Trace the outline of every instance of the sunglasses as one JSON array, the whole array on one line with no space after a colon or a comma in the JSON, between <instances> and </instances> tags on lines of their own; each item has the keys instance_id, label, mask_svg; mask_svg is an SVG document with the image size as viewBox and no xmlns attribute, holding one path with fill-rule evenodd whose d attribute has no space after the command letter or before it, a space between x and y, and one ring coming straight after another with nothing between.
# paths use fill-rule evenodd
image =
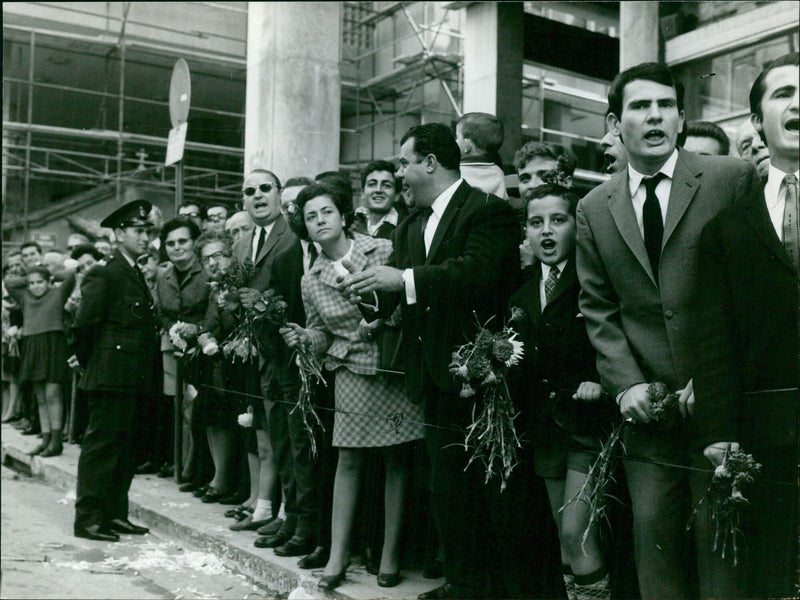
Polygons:
<instances>
[{"instance_id":1,"label":"sunglasses","mask_svg":"<svg viewBox=\"0 0 800 600\"><path fill-rule=\"evenodd\" d=\"M278 187L274 184L269 182L260 184L257 189L265 194L269 193L272 189ZM243 189L243 194L247 197L253 196L256 192L256 187L247 187Z\"/></svg>"},{"instance_id":2,"label":"sunglasses","mask_svg":"<svg viewBox=\"0 0 800 600\"><path fill-rule=\"evenodd\" d=\"M184 245L189 244L192 240L188 238L178 238L180 239L166 241L165 246L170 248L175 247L179 245Z\"/></svg>"}]
</instances>

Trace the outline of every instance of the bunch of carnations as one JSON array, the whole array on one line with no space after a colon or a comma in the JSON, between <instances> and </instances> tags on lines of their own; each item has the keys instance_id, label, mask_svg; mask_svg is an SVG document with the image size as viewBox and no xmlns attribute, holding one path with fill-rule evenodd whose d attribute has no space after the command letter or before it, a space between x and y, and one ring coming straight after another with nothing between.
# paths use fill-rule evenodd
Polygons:
<instances>
[{"instance_id":1,"label":"bunch of carnations","mask_svg":"<svg viewBox=\"0 0 800 600\"><path fill-rule=\"evenodd\" d=\"M197 352L197 344L199 333L199 329L197 325L180 321L176 321L169 329L168 334L170 340L175 350L175 354L180 357L190 358Z\"/></svg>"},{"instance_id":2,"label":"bunch of carnations","mask_svg":"<svg viewBox=\"0 0 800 600\"><path fill-rule=\"evenodd\" d=\"M508 389L506 377L508 369L519 362L523 354L523 343L516 339L517 333L508 325L496 333L487 328L491 319L482 325L478 322L478 332L474 341L461 346L452 355L452 360L449 367L456 381L461 384L460 398L475 398L472 413L472 422L466 429L464 447L470 454L468 466L478 459L483 463L485 470L485 483L494 475L499 477L501 492L506 488L508 479L517 463L517 449L521 446L514 426L515 412Z\"/></svg>"},{"instance_id":3,"label":"bunch of carnations","mask_svg":"<svg viewBox=\"0 0 800 600\"><path fill-rule=\"evenodd\" d=\"M217 292L217 304L224 310L238 312L237 325L221 344L220 347L225 357L233 362L238 359L245 363L254 361L258 358L260 350L255 324L255 309L243 309L240 303L239 296L241 290L248 287L256 272L253 262L248 258L241 262L233 260L229 268L224 271L217 281L209 283L210 287Z\"/></svg>"}]
</instances>

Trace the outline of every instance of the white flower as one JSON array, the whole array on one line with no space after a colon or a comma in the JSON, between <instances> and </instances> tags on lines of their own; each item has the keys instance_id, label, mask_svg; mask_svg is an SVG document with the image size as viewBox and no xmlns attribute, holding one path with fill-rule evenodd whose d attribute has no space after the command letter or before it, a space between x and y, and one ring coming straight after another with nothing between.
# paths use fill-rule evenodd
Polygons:
<instances>
[{"instance_id":1,"label":"white flower","mask_svg":"<svg viewBox=\"0 0 800 600\"><path fill-rule=\"evenodd\" d=\"M204 355L211 356L215 355L219 351L219 347L217 341L211 334L207 333L203 333L198 337L198 342L201 346L202 351Z\"/></svg>"},{"instance_id":2,"label":"white flower","mask_svg":"<svg viewBox=\"0 0 800 600\"><path fill-rule=\"evenodd\" d=\"M238 415L237 420L238 424L243 427L248 427L246 428L252 427L253 423L253 414L249 408L248 412Z\"/></svg>"},{"instance_id":3,"label":"white flower","mask_svg":"<svg viewBox=\"0 0 800 600\"><path fill-rule=\"evenodd\" d=\"M512 344L513 348L513 352L511 357L506 361L506 366L510 367L519 363L524 353L523 347L524 347L523 342L516 340L517 334L516 332L507 339Z\"/></svg>"}]
</instances>

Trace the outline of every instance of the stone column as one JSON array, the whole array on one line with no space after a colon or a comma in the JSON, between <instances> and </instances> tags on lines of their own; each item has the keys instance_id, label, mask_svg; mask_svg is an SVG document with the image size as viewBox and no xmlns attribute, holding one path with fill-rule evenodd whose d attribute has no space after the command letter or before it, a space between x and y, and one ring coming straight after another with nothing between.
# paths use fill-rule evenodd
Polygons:
<instances>
[{"instance_id":1,"label":"stone column","mask_svg":"<svg viewBox=\"0 0 800 600\"><path fill-rule=\"evenodd\" d=\"M659 62L659 39L660 33L658 8L660 2L648 1L632 1L620 1L620 71L644 62Z\"/></svg>"},{"instance_id":2,"label":"stone column","mask_svg":"<svg viewBox=\"0 0 800 600\"><path fill-rule=\"evenodd\" d=\"M274 171L282 181L294 176L313 176L322 171L339 169L339 153L341 84L339 69L341 15L339 2L248 2L247 70L244 173L254 168L265 168Z\"/></svg>"},{"instance_id":3,"label":"stone column","mask_svg":"<svg viewBox=\"0 0 800 600\"><path fill-rule=\"evenodd\" d=\"M466 10L464 50L464 112L484 112L496 115L504 124L505 140L500 152L504 163L511 163L515 152L521 145L524 17L524 4L520 2L477 2L469 5Z\"/></svg>"}]
</instances>

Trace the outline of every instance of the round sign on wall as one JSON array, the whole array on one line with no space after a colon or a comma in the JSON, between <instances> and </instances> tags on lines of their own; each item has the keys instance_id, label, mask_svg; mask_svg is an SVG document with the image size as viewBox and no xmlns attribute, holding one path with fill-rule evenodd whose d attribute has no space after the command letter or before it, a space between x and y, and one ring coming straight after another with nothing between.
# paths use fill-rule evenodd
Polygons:
<instances>
[{"instance_id":1,"label":"round sign on wall","mask_svg":"<svg viewBox=\"0 0 800 600\"><path fill-rule=\"evenodd\" d=\"M182 57L176 61L172 74L170 84L169 103L170 117L173 128L177 127L187 120L189 112L191 96L191 92L190 71L187 63Z\"/></svg>"}]
</instances>

